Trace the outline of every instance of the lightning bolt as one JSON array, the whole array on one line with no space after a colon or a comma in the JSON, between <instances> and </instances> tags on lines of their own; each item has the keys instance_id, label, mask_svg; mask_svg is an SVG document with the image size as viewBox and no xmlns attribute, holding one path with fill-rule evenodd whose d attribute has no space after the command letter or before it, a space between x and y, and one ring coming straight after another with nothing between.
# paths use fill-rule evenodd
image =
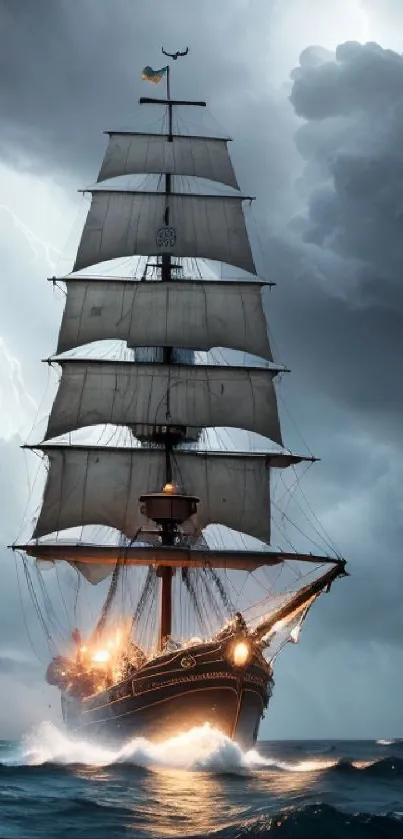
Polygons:
<instances>
[{"instance_id":1,"label":"lightning bolt","mask_svg":"<svg viewBox=\"0 0 403 839\"><path fill-rule=\"evenodd\" d=\"M45 259L45 262L54 273L58 258L60 258L60 251L40 238L36 233L21 220L9 206L5 205L0 205L0 210L7 214L11 220L16 230L22 234L26 240L34 257L34 262Z\"/></svg>"},{"instance_id":2,"label":"lightning bolt","mask_svg":"<svg viewBox=\"0 0 403 839\"><path fill-rule=\"evenodd\" d=\"M27 390L24 384L19 360L9 352L3 340L0 336L0 404L8 408L1 412L0 437L7 441L14 435L28 430L31 426L33 413L37 413L38 405Z\"/></svg>"},{"instance_id":3,"label":"lightning bolt","mask_svg":"<svg viewBox=\"0 0 403 839\"><path fill-rule=\"evenodd\" d=\"M7 410L1 412L0 431L0 437L8 441L14 434L20 434L24 436L28 433L32 423L32 416L38 412L38 405L28 391L23 380L20 362L8 349L3 338L0 336L0 404L7 406ZM26 224L19 217L8 205L2 204L0 208L11 220L14 227L26 240L33 256L34 262L40 261L45 263L54 274L57 261L60 257L60 251L42 239Z\"/></svg>"}]
</instances>

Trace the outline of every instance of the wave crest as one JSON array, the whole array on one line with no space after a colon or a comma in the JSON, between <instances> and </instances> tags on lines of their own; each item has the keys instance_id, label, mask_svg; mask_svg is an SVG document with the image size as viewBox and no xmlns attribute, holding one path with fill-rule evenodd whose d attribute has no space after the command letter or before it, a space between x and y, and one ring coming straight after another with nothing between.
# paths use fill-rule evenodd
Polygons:
<instances>
[{"instance_id":1,"label":"wave crest","mask_svg":"<svg viewBox=\"0 0 403 839\"><path fill-rule=\"evenodd\" d=\"M220 731L206 724L161 742L154 743L144 738L134 738L121 746L102 745L73 736L59 729L53 723L43 723L25 737L16 750L4 763L8 766L38 766L51 763L61 765L80 764L99 767L123 764L134 765L139 767L159 766L187 770L205 770L229 772L246 770L270 765L256 750L244 752L239 745L230 739Z\"/></svg>"},{"instance_id":2,"label":"wave crest","mask_svg":"<svg viewBox=\"0 0 403 839\"><path fill-rule=\"evenodd\" d=\"M264 816L249 820L237 828L231 827L217 832L213 835L218 839L286 839L301 837L301 839L324 839L324 837L339 837L343 839L357 839L363 835L367 839L379 839L384 836L390 839L402 839L402 822L390 815L382 816L375 816L365 813L352 814L344 813L334 807L324 804L318 804L288 810L268 817Z\"/></svg>"}]
</instances>

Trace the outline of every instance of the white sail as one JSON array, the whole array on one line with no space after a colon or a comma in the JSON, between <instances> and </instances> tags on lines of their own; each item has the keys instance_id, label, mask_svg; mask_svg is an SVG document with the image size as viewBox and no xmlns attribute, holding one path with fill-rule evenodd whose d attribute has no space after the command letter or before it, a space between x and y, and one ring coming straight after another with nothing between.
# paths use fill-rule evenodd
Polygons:
<instances>
[{"instance_id":1,"label":"white sail","mask_svg":"<svg viewBox=\"0 0 403 839\"><path fill-rule=\"evenodd\" d=\"M228 151L226 139L180 135L174 135L171 142L166 134L110 132L108 145L98 178L98 182L124 175L131 175L147 173L156 173L198 177L218 182L239 189Z\"/></svg>"},{"instance_id":2,"label":"white sail","mask_svg":"<svg viewBox=\"0 0 403 839\"><path fill-rule=\"evenodd\" d=\"M93 192L93 197L82 235L74 268L77 271L94 264L120 257L136 255L156 255L167 254L180 257L197 257L229 263L251 273L256 273L242 210L242 196L208 196L189 194L174 194L167 196L163 193L98 190ZM169 221L165 213L169 207Z\"/></svg>"},{"instance_id":3,"label":"white sail","mask_svg":"<svg viewBox=\"0 0 403 839\"><path fill-rule=\"evenodd\" d=\"M62 361L62 377L50 416L46 435L47 439L87 426L110 424L131 426L137 424L175 425L197 427L228 426L256 432L282 445L281 434L273 378L277 372L263 368L233 367L228 366L176 365L85 360Z\"/></svg>"},{"instance_id":4,"label":"white sail","mask_svg":"<svg viewBox=\"0 0 403 839\"><path fill-rule=\"evenodd\" d=\"M92 585L97 585L108 577L113 571L113 567L101 563L97 564L90 563L70 562L69 563L72 567L84 576L85 579Z\"/></svg>"},{"instance_id":5,"label":"white sail","mask_svg":"<svg viewBox=\"0 0 403 839\"><path fill-rule=\"evenodd\" d=\"M94 341L115 339L125 341L130 347L169 346L207 350L220 346L246 352L272 362L272 357L262 303L264 284L254 282L182 281L160 282L137 282L117 280L80 279L65 279L67 287L66 303L60 330L57 351L61 353Z\"/></svg>"},{"instance_id":6,"label":"white sail","mask_svg":"<svg viewBox=\"0 0 403 839\"><path fill-rule=\"evenodd\" d=\"M34 538L70 528L93 524L109 526L122 532L130 539L136 537L142 527L154 527L140 512L139 496L147 492L160 490L165 482L165 452L153 449L124 449L93 447L42 446L50 461L41 511L33 534ZM200 529L212 523L219 523L267 542L270 542L270 485L269 474L270 456L264 455L192 452L176 451L172 458L173 482L185 492L200 498L195 528Z\"/></svg>"}]
</instances>

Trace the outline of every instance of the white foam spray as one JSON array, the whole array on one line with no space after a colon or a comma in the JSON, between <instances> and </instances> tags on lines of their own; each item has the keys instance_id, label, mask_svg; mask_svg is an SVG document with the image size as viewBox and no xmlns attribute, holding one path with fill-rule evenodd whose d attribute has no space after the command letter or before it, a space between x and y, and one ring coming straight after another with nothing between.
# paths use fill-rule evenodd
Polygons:
<instances>
[{"instance_id":1,"label":"white foam spray","mask_svg":"<svg viewBox=\"0 0 403 839\"><path fill-rule=\"evenodd\" d=\"M96 766L104 766L116 764L128 764L145 767L157 766L185 770L205 770L229 772L253 769L270 764L255 750L244 752L241 747L217 729L206 724L161 742L154 743L144 738L134 738L121 746L102 746L88 740L76 738L48 722L44 722L26 736L6 762L15 765L39 765L49 762L65 765L72 764L80 764Z\"/></svg>"},{"instance_id":2,"label":"white foam spray","mask_svg":"<svg viewBox=\"0 0 403 839\"><path fill-rule=\"evenodd\" d=\"M263 757L256 749L243 751L239 745L217 729L207 724L192 729L184 733L156 743L143 738L134 738L121 746L106 746L73 736L49 722L43 722L27 735L6 761L10 765L41 765L45 763L54 763L62 765L77 764L101 767L123 764L145 767L158 767L188 771L202 771L232 773L241 773L261 769L282 770L292 772L315 772L324 770L336 764L338 760L303 760L294 763L275 760Z\"/></svg>"}]
</instances>

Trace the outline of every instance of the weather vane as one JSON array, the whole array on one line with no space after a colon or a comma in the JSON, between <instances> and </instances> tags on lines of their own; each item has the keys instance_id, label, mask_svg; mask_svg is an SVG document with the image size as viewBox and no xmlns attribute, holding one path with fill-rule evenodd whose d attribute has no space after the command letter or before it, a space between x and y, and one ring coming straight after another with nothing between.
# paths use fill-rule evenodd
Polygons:
<instances>
[{"instance_id":1,"label":"weather vane","mask_svg":"<svg viewBox=\"0 0 403 839\"><path fill-rule=\"evenodd\" d=\"M164 50L163 46L162 49L162 53L166 56L172 58L172 59L177 61L178 57L182 57L188 55L189 51L189 47L188 47L183 51L178 51L172 54Z\"/></svg>"}]
</instances>

